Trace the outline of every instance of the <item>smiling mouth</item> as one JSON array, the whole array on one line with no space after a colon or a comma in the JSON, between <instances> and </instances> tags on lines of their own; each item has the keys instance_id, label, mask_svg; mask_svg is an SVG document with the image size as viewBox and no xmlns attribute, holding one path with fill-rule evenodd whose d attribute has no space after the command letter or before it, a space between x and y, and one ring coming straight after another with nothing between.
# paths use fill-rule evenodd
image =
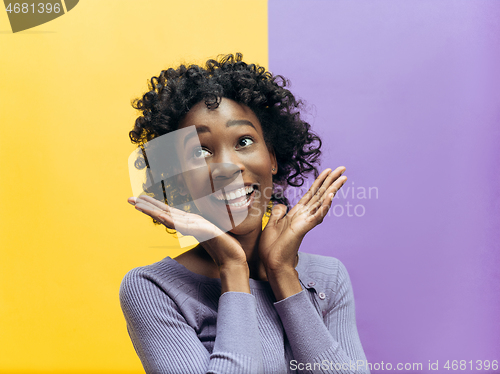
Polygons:
<instances>
[{"instance_id":1,"label":"smiling mouth","mask_svg":"<svg viewBox=\"0 0 500 374\"><path fill-rule=\"evenodd\" d=\"M248 206L254 195L256 190L258 189L256 185L249 185L238 189L232 190L228 192L220 190L213 194L212 197L217 203L225 203L227 206L236 208L241 207Z\"/></svg>"}]
</instances>

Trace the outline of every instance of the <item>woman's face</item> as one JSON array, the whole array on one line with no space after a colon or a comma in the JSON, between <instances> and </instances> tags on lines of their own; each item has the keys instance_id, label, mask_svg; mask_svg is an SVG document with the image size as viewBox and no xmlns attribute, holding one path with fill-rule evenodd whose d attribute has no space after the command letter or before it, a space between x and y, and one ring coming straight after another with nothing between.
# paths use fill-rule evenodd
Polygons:
<instances>
[{"instance_id":1,"label":"woman's face","mask_svg":"<svg viewBox=\"0 0 500 374\"><path fill-rule=\"evenodd\" d=\"M262 227L262 217L270 200L273 185L272 178L276 171L277 166L274 153L269 151L265 143L262 127L254 112L248 107L226 98L222 98L219 106L215 109L208 109L204 102L200 102L191 109L181 122L179 129L195 125L199 140L194 136L183 138L177 144L177 151L180 157L182 169L182 182L203 216L224 230L241 235ZM220 191L224 187L225 197Z\"/></svg>"}]
</instances>

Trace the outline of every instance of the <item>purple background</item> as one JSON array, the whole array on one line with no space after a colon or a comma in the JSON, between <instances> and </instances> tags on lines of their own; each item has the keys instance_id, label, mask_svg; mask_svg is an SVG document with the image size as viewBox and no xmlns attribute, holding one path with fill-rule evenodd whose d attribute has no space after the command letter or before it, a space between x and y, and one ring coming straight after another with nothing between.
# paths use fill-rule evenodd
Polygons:
<instances>
[{"instance_id":1,"label":"purple background","mask_svg":"<svg viewBox=\"0 0 500 374\"><path fill-rule=\"evenodd\" d=\"M346 166L349 179L342 189L350 187L349 198L334 199L334 205L344 206L344 215L339 208L308 236L301 247L303 251L337 257L348 267L355 292L358 329L369 363L423 363L424 372L429 372L427 363L439 361L439 372L448 372L442 367L447 360L500 360L500 256L499 252L500 200L499 158L500 125L500 1L317 1L269 0L269 69L292 80L291 91L311 104L313 128L325 139L322 167ZM378 187L378 199L351 198L352 187ZM347 216L346 203L364 206L363 217Z\"/></svg>"}]
</instances>

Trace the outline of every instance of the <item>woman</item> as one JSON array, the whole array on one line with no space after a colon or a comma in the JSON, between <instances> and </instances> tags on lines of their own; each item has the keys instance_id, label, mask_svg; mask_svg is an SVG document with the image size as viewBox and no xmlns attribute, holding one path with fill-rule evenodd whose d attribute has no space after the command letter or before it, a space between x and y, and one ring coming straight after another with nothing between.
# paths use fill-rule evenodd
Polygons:
<instances>
[{"instance_id":1,"label":"woman","mask_svg":"<svg viewBox=\"0 0 500 374\"><path fill-rule=\"evenodd\" d=\"M300 117L301 104L286 88L286 79L271 74L261 67L243 62L241 54L208 61L204 68L195 65L166 70L151 80L150 91L134 102L134 107L142 112L130 134L131 140L142 147L149 141L178 130L195 129L198 136L190 149L189 139L175 143L180 160L179 170L197 170L194 165L207 165L214 199L196 200L200 188L209 180L201 181L191 173L177 173L178 196L190 196L198 213L173 208L167 197L145 195L129 199L129 203L168 228L199 239L201 244L173 259L167 258L154 264L130 270L121 284L120 298L130 337L147 373L284 373L299 372L366 373L364 353L356 329L352 289L346 269L337 259L297 252L305 234L322 222L330 207L335 193L345 183L344 168L327 169L318 175L315 165L320 154L321 141ZM313 171L317 179L299 202L287 212L288 201L282 194L288 185L301 186L305 175ZM237 174L243 182L238 192L230 186ZM227 228L221 223L223 215L229 215L232 224ZM267 224L262 231L262 219L266 212L271 215Z\"/></svg>"}]
</instances>

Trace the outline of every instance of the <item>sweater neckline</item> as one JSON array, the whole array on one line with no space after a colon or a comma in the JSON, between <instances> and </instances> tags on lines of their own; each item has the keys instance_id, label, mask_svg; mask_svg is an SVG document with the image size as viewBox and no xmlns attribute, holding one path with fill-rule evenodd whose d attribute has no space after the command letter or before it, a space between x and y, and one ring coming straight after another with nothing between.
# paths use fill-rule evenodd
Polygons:
<instances>
[{"instance_id":1,"label":"sweater neckline","mask_svg":"<svg viewBox=\"0 0 500 374\"><path fill-rule=\"evenodd\" d=\"M188 269L183 265L179 263L174 259L169 256L161 260L174 268L178 272L183 274L194 280L196 280L201 283L208 284L206 283L216 284L220 285L220 278L211 278L204 275L193 272ZM301 276L306 266L307 258L304 254L299 252L298 255L298 263L295 269L296 269L299 275L299 279L303 280ZM268 281L256 280L252 278L249 279L250 288L269 288L270 286Z\"/></svg>"}]
</instances>

